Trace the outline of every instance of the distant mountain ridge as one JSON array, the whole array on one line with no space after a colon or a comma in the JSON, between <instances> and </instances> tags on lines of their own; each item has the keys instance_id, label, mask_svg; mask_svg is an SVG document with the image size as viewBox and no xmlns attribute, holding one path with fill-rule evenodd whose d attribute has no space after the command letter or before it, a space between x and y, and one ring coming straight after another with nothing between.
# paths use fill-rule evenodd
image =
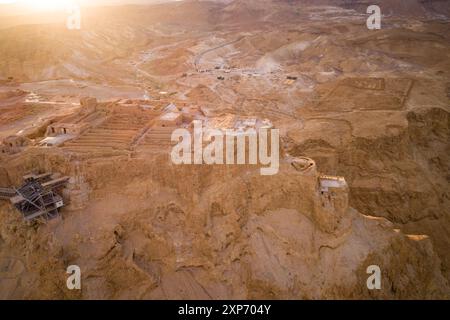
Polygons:
<instances>
[{"instance_id":1,"label":"distant mountain ridge","mask_svg":"<svg viewBox=\"0 0 450 320\"><path fill-rule=\"evenodd\" d=\"M229 3L227 7L233 7L238 11L244 7L248 8L259 9L264 7L268 9L272 6L280 5L281 6L285 5L297 7L303 5L328 5L342 7L348 9L353 9L364 13L369 5L379 5L383 14L391 16L395 15L404 16L411 16L431 18L441 16L446 17L450 17L450 0L241 0L227 1L219 0L215 2Z\"/></svg>"}]
</instances>

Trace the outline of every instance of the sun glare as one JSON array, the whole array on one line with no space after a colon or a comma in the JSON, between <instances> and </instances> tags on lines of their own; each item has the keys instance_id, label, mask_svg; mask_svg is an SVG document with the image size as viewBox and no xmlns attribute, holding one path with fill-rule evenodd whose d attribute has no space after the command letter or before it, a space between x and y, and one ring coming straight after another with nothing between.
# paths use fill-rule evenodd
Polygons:
<instances>
[{"instance_id":1,"label":"sun glare","mask_svg":"<svg viewBox=\"0 0 450 320\"><path fill-rule=\"evenodd\" d=\"M27 7L27 8L39 11L58 10L62 10L67 8L71 4L75 3L75 0L0 0L0 4L17 4L21 6Z\"/></svg>"},{"instance_id":2,"label":"sun glare","mask_svg":"<svg viewBox=\"0 0 450 320\"><path fill-rule=\"evenodd\" d=\"M23 0L22 2L26 5L39 10L46 10L63 9L67 8L67 6L73 1L67 0Z\"/></svg>"}]
</instances>

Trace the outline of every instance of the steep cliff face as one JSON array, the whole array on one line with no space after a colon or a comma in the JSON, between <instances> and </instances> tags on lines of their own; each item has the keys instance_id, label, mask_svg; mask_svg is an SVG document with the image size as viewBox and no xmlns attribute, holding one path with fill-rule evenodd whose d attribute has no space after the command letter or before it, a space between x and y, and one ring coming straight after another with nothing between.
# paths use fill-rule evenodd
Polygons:
<instances>
[{"instance_id":1,"label":"steep cliff face","mask_svg":"<svg viewBox=\"0 0 450 320\"><path fill-rule=\"evenodd\" d=\"M295 158L285 159L278 176L262 177L257 169L250 167L241 168L174 166L168 163L165 156L152 161L122 158L113 161L97 159L80 164L79 171L93 187L85 210L63 212L63 219L33 228L25 225L14 210L3 204L1 209L0 252L3 262L8 254L7 277L2 277L3 298L150 298L154 299L281 298L447 298L450 287L440 271L440 262L427 236L406 236L385 219L365 216L347 206L347 188L327 192L320 188L320 177L314 165L306 168L296 165ZM75 295L65 289L65 268L74 263L82 268L83 291ZM371 265L379 265L382 271L382 289L378 292L368 291L366 268ZM56 153L35 163L43 169L50 165L70 173L70 165ZM27 165L18 160L13 166L16 173L26 172ZM22 159L26 164L27 154Z\"/></svg>"},{"instance_id":2,"label":"steep cliff face","mask_svg":"<svg viewBox=\"0 0 450 320\"><path fill-rule=\"evenodd\" d=\"M442 259L444 274L449 275L449 259L446 247L449 242L449 234L448 223L450 215L449 209L449 180L450 122L449 111L439 108L413 110L405 115L407 123L402 129L397 128L385 137L360 137L344 139L342 144L318 140L306 140L299 144L295 144L291 150L292 155L316 155L321 170L337 173L346 177L350 187L350 205L363 213L386 218L408 232L429 234Z\"/></svg>"},{"instance_id":3,"label":"steep cliff face","mask_svg":"<svg viewBox=\"0 0 450 320\"><path fill-rule=\"evenodd\" d=\"M450 75L448 21L442 19L449 2L421 1L255 0L218 1L181 1L150 7L129 6L98 9L83 13L83 30L68 32L63 24L13 27L0 32L0 138L19 133L35 141L21 153L0 155L0 187L20 185L23 175L32 172L57 172L72 177L62 195L72 202L63 209L62 218L43 224L27 224L8 203L0 202L0 298L47 298L244 299L283 298L287 299L348 298L450 298L450 267L449 120ZM173 166L165 152L172 127L152 131L156 115L181 106L185 126L195 117L221 125L241 118L250 123L257 118L278 127L284 140L282 164L278 175L262 177L254 166ZM63 118L82 135L60 147L35 147ZM76 123L77 98L84 94L119 102L102 104L103 115L94 115L85 123ZM371 4L380 4L384 16L382 30L366 29L367 7ZM77 264L82 270L82 292L66 290L66 267ZM374 265L381 268L382 290L367 290L367 267ZM80 108L91 109L89 100L82 99Z\"/></svg>"},{"instance_id":4,"label":"steep cliff face","mask_svg":"<svg viewBox=\"0 0 450 320\"><path fill-rule=\"evenodd\" d=\"M347 173L350 181L355 180L359 186L355 186L352 196L356 207L366 212L370 211L386 217L395 222L404 223L411 221L417 221L427 217L436 218L442 216L448 200L448 170L449 132L449 113L441 109L433 109L428 111L408 113L408 128L398 135L387 138L372 139L368 138L357 138L347 150L342 150L338 172ZM369 172L373 172L385 182L381 192L375 188L366 187L360 178L369 176ZM393 180L389 181L388 175L392 175Z\"/></svg>"}]
</instances>

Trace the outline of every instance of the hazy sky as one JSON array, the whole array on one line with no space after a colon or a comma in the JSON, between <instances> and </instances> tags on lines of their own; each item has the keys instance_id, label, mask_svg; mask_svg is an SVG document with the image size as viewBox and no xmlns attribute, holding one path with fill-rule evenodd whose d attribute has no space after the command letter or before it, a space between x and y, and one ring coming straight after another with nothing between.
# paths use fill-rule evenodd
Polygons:
<instances>
[{"instance_id":1,"label":"hazy sky","mask_svg":"<svg viewBox=\"0 0 450 320\"><path fill-rule=\"evenodd\" d=\"M48 11L65 9L69 3L76 2L83 6L90 5L106 5L129 4L148 4L162 2L175 1L177 0L0 0L0 15L14 15L27 14L38 11Z\"/></svg>"}]
</instances>

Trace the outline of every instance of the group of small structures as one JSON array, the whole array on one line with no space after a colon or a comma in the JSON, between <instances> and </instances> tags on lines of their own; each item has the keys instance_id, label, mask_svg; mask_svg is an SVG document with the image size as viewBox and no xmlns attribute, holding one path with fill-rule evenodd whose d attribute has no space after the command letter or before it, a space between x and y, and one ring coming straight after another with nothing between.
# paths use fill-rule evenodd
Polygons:
<instances>
[{"instance_id":1,"label":"group of small structures","mask_svg":"<svg viewBox=\"0 0 450 320\"><path fill-rule=\"evenodd\" d=\"M188 105L182 101L134 101L130 100L100 103L95 98L82 98L79 111L49 124L43 138L34 140L19 135L7 137L1 144L1 153L5 156L17 154L28 148L56 148L66 153L90 157L95 156L105 157L119 153L138 154L144 155L167 152L173 144L171 137L173 130L180 128L192 130L194 121L200 121L206 129L226 130L231 129L241 131L253 129L274 127L270 120L253 117L243 117L227 113L213 116L200 107ZM0 199L7 200L22 214L25 220L30 221L38 219L48 220L58 216L60 209L64 206L69 210L79 210L84 208L89 199L89 187L82 176L70 177L61 177L55 174L44 173L42 174L30 174L24 177L22 185L18 188L0 186ZM317 182L317 191L323 200L323 207L347 207L347 185L344 178L338 177L320 176ZM291 163L295 170L303 172L316 169L314 161L307 158L298 158Z\"/></svg>"}]
</instances>

